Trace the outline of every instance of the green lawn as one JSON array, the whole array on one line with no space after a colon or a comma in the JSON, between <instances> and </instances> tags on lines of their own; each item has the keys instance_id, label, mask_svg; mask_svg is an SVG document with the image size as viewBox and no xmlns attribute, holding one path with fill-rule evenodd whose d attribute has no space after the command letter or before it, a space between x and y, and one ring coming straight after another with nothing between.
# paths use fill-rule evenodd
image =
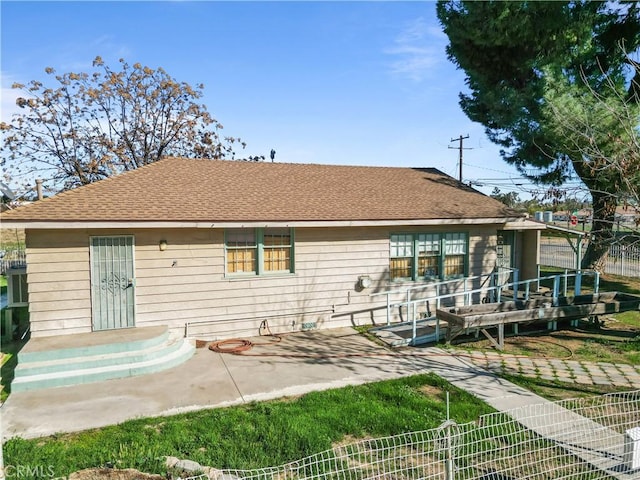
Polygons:
<instances>
[{"instance_id":1,"label":"green lawn","mask_svg":"<svg viewBox=\"0 0 640 480\"><path fill-rule=\"evenodd\" d=\"M297 398L251 404L244 406L208 410L168 417L134 420L115 426L73 434L68 434L34 440L12 439L5 443L5 463L11 465L51 465L60 477L83 468L102 466L108 462L120 468L135 468L148 473L165 473L162 457L169 455L220 468L253 468L278 465L329 449L334 443L350 439L386 436L438 427L446 418L445 391L451 392L451 417L460 423L476 420L479 416L493 411L488 406L436 376L430 374L306 394Z\"/></svg>"}]
</instances>

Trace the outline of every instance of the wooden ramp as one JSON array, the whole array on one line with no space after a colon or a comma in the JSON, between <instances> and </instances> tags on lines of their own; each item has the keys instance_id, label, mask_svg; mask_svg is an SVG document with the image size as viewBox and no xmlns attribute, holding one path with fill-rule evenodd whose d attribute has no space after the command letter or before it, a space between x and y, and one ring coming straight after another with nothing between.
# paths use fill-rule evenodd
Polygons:
<instances>
[{"instance_id":1,"label":"wooden ramp","mask_svg":"<svg viewBox=\"0 0 640 480\"><path fill-rule=\"evenodd\" d=\"M559 320L573 320L640 309L640 296L616 292L606 292L601 294L582 295L571 297L560 297L556 299L546 298L538 298L525 301L513 301L438 309L435 314L439 320L447 322L448 326L446 338L448 343L464 332L474 329L481 331L498 349L504 348L504 324L525 324L537 322L555 322ZM486 329L496 327L498 331L498 340L494 339Z\"/></svg>"}]
</instances>

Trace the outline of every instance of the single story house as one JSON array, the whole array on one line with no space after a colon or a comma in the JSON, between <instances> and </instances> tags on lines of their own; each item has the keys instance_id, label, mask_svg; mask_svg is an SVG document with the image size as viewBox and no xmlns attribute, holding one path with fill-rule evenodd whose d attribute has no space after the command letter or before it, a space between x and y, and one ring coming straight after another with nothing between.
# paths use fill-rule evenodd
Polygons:
<instances>
[{"instance_id":1,"label":"single story house","mask_svg":"<svg viewBox=\"0 0 640 480\"><path fill-rule=\"evenodd\" d=\"M162 325L179 331L188 326L190 334L215 339L309 329L382 322L386 317L384 296L371 296L376 292L489 273L497 266L518 267L521 279L536 277L539 252L539 230L546 228L435 169L297 164L166 158L155 163L0 214L2 228L25 228L29 322L32 337Z\"/></svg>"}]
</instances>

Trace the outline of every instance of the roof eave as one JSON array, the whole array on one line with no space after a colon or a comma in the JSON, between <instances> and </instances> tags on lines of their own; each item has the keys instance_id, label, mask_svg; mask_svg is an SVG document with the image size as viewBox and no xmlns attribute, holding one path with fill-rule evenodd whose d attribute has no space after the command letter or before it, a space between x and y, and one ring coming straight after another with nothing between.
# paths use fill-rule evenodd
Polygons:
<instances>
[{"instance_id":1,"label":"roof eave","mask_svg":"<svg viewBox=\"0 0 640 480\"><path fill-rule=\"evenodd\" d=\"M484 217L481 218L411 219L355 220L298 220L284 221L280 220L240 221L79 221L3 220L0 228L37 229L135 229L184 228L226 228L285 227L364 227L389 226L472 225L497 224L518 226L526 219L515 217Z\"/></svg>"},{"instance_id":2,"label":"roof eave","mask_svg":"<svg viewBox=\"0 0 640 480\"><path fill-rule=\"evenodd\" d=\"M524 230L543 230L547 228L546 224L535 221L525 218L521 218L516 221L510 221L506 223L503 229L506 230L515 230L519 231Z\"/></svg>"}]
</instances>

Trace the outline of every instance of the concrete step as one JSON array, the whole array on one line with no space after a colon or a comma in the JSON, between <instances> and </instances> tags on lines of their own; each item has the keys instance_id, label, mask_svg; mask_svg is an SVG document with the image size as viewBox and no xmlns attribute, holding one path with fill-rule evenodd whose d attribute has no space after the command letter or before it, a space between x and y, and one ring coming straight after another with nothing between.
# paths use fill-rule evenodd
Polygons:
<instances>
[{"instance_id":1,"label":"concrete step","mask_svg":"<svg viewBox=\"0 0 640 480\"><path fill-rule=\"evenodd\" d=\"M68 386L153 373L177 366L190 358L195 353L195 347L191 341L180 336L167 335L163 343L135 349L131 351L83 356L67 359L56 359L47 361L27 362L15 370L15 376L11 384L11 393L23 391L55 387Z\"/></svg>"},{"instance_id":2,"label":"concrete step","mask_svg":"<svg viewBox=\"0 0 640 480\"><path fill-rule=\"evenodd\" d=\"M17 355L18 363L48 361L98 355L129 352L135 350L140 350L165 343L169 336L169 330L165 327L146 327L141 328L96 332L71 335L63 335L31 339ZM114 334L119 336L114 338Z\"/></svg>"},{"instance_id":3,"label":"concrete step","mask_svg":"<svg viewBox=\"0 0 640 480\"><path fill-rule=\"evenodd\" d=\"M15 378L26 376L61 372L134 363L160 358L169 354L181 347L181 337L171 338L167 335L162 335L162 343L151 342L146 346L134 345L130 346L131 350L127 351L118 351L113 353L95 354L90 350L84 355L68 358L55 358L50 360L34 361L18 362L15 371Z\"/></svg>"}]
</instances>

